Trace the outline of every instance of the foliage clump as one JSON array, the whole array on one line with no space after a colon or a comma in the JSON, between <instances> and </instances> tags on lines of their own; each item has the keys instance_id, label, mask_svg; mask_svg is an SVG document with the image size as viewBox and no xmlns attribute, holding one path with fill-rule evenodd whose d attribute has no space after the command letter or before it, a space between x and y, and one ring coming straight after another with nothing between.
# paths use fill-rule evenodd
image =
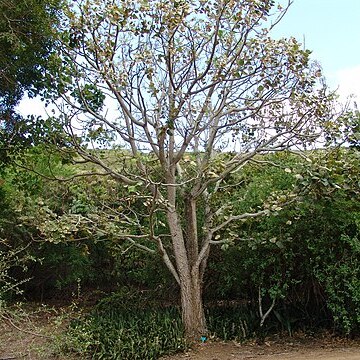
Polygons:
<instances>
[{"instance_id":1,"label":"foliage clump","mask_svg":"<svg viewBox=\"0 0 360 360\"><path fill-rule=\"evenodd\" d=\"M151 360L167 354L185 350L188 346L185 337L179 309L175 307L146 306L147 298L126 288L105 299L89 314L72 322L64 342L62 351L73 352L99 359Z\"/></svg>"}]
</instances>

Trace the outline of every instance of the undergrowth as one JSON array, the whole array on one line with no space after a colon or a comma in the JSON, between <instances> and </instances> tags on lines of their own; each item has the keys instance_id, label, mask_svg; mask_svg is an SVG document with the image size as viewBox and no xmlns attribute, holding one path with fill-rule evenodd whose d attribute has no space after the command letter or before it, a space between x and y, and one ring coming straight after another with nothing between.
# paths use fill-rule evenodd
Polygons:
<instances>
[{"instance_id":1,"label":"undergrowth","mask_svg":"<svg viewBox=\"0 0 360 360\"><path fill-rule=\"evenodd\" d=\"M69 353L76 353L83 356L95 359L138 360L156 359L163 355L169 354L185 350L187 346L181 321L181 317L177 307L139 309L141 308L98 308L86 316L73 321L65 335L66 339L63 343L62 351Z\"/></svg>"},{"instance_id":2,"label":"undergrowth","mask_svg":"<svg viewBox=\"0 0 360 360\"><path fill-rule=\"evenodd\" d=\"M91 313L79 317L71 322L69 328L61 340L61 352L76 354L80 357L96 359L131 360L154 360L162 356L186 350L189 345L185 339L180 310L175 306L156 306L152 301L148 301L140 296L134 298L130 295L126 300L117 294L100 302ZM255 312L250 311L246 306L232 308L222 307L209 307L206 312L209 329L209 337L230 340L234 339L242 341L254 335L258 320Z\"/></svg>"},{"instance_id":3,"label":"undergrowth","mask_svg":"<svg viewBox=\"0 0 360 360\"><path fill-rule=\"evenodd\" d=\"M180 309L173 305L163 304L148 294L140 294L125 288L121 291L110 296L99 302L90 313L78 316L70 322L68 329L59 342L62 352L71 353L79 358L119 360L154 360L162 356L186 350L189 345L185 339ZM260 319L256 308L250 304L242 304L228 305L214 304L206 308L206 316L208 328L208 339L234 340L240 342L253 338L262 339L269 333L286 331L290 336L295 331L309 325L307 321L297 319L294 323L292 312L286 311L280 307L268 320L265 326L259 327Z\"/></svg>"}]
</instances>

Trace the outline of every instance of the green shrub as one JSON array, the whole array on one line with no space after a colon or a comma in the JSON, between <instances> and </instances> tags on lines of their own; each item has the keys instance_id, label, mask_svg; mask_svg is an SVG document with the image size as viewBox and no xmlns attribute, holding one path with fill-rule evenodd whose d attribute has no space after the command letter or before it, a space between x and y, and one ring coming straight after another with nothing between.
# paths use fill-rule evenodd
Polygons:
<instances>
[{"instance_id":1,"label":"green shrub","mask_svg":"<svg viewBox=\"0 0 360 360\"><path fill-rule=\"evenodd\" d=\"M357 237L353 238L343 234L338 244L339 248L327 252L323 257L324 263L320 264L320 258L316 259L314 272L319 281L323 285L326 296L327 305L333 316L335 329L346 334L355 333L359 333L360 329L360 241Z\"/></svg>"},{"instance_id":2,"label":"green shrub","mask_svg":"<svg viewBox=\"0 0 360 360\"><path fill-rule=\"evenodd\" d=\"M208 298L250 302L256 306L260 287L265 310L275 298L274 314L265 321L273 328L277 326L291 333L295 327L329 326L343 334L355 334L360 332L360 211L359 200L360 190L358 178L360 153L345 151L313 154L323 158L318 166L315 158L313 163L285 163L292 158L287 159L282 168L273 168L269 174L264 166L258 178L254 177L248 192L239 190L231 196L244 200L238 202L256 208L260 194L265 199L267 192L276 194L279 189L283 191L298 186L304 187L303 195L295 201L269 216L233 224L231 231L237 235L233 245L223 251L218 248L211 255L205 295ZM227 235L225 230L219 237L226 239ZM259 169L249 169L255 172Z\"/></svg>"}]
</instances>

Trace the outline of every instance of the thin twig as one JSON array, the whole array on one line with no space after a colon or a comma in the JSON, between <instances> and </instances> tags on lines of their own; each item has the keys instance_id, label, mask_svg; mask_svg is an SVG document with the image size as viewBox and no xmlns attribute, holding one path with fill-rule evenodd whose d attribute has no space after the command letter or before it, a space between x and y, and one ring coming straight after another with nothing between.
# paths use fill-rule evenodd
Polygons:
<instances>
[{"instance_id":1,"label":"thin twig","mask_svg":"<svg viewBox=\"0 0 360 360\"><path fill-rule=\"evenodd\" d=\"M13 323L11 319L8 317L2 314L1 317L2 318L6 321L12 326L19 331L22 332L39 337L41 337L49 339L53 339L53 337L47 335L36 333L33 332L28 330L22 329Z\"/></svg>"}]
</instances>

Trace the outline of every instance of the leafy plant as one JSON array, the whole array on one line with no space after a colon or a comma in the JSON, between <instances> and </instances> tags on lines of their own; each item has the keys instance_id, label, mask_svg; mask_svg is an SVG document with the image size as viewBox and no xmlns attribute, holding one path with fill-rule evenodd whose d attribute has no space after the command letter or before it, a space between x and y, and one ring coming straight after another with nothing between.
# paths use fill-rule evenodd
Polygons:
<instances>
[{"instance_id":1,"label":"leafy plant","mask_svg":"<svg viewBox=\"0 0 360 360\"><path fill-rule=\"evenodd\" d=\"M73 322L67 334L67 338L63 350L69 352L73 352L90 356L97 359L110 359L145 360L155 359L163 355L187 349L187 344L184 335L184 330L181 321L181 316L177 308L173 307L163 308L116 308L107 306L94 311L84 318L79 319Z\"/></svg>"},{"instance_id":2,"label":"leafy plant","mask_svg":"<svg viewBox=\"0 0 360 360\"><path fill-rule=\"evenodd\" d=\"M237 304L233 305L229 305L211 306L207 308L207 315L209 330L210 334L215 337L227 341L232 340L243 341L255 336L259 324L257 315L253 308L245 304Z\"/></svg>"}]
</instances>

